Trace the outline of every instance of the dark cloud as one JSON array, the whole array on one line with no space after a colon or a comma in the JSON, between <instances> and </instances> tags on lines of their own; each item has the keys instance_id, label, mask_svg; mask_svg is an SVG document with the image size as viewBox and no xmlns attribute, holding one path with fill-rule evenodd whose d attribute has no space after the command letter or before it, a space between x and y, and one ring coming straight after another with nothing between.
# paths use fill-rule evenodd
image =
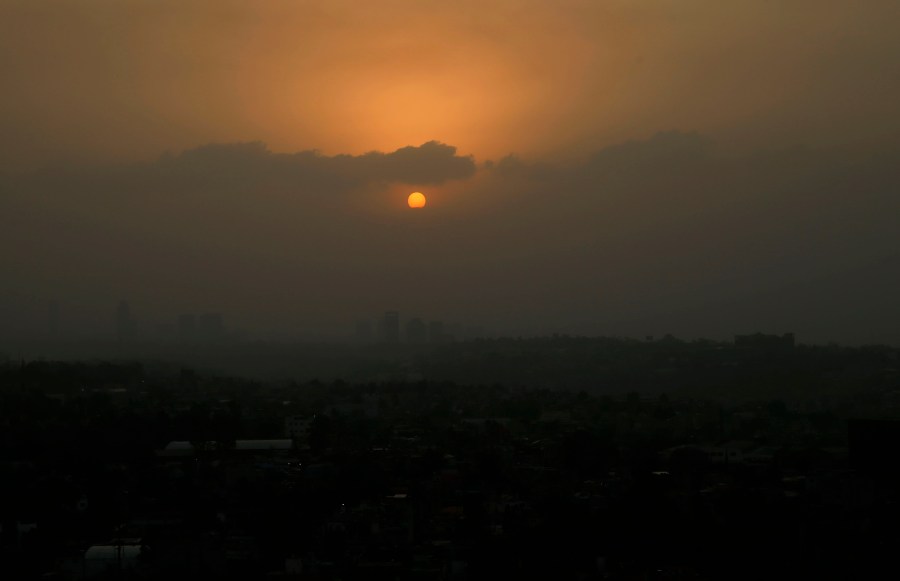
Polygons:
<instances>
[{"instance_id":1,"label":"dark cloud","mask_svg":"<svg viewBox=\"0 0 900 581\"><path fill-rule=\"evenodd\" d=\"M705 158L710 154L713 146L712 140L695 132L687 133L674 130L655 134L651 139L639 141L635 140L607 147L590 156L584 167L589 173L598 174L629 171L629 170L644 171L648 168L654 168L655 171L666 170L685 164L689 164Z\"/></svg>"},{"instance_id":2,"label":"dark cloud","mask_svg":"<svg viewBox=\"0 0 900 581\"><path fill-rule=\"evenodd\" d=\"M159 304L195 304L206 301L227 306L240 302L252 312L273 293L299 285L319 288L323 298L332 293L325 275L301 284L301 280L329 262L331 271L346 263L358 265L380 246L372 240L384 234L384 226L372 225L372 215L384 210L392 184L434 185L471 176L476 172L473 159L457 155L456 148L436 141L387 153L327 156L314 151L287 154L270 152L263 143L211 144L176 154L166 154L154 162L107 166L58 168L0 177L0 223L6 242L0 253L7 268L0 283L0 295L33 296L59 295L81 303L100 305L118 295L151 298Z\"/></svg>"},{"instance_id":3,"label":"dark cloud","mask_svg":"<svg viewBox=\"0 0 900 581\"><path fill-rule=\"evenodd\" d=\"M55 167L22 174L0 174L0 203L14 206L20 204L57 208L66 207L77 214L102 203L111 212L117 207L167 204L173 197L188 203L193 200L223 204L261 203L269 196L276 194L308 204L307 209L315 207L318 199L344 195L378 185L399 184L434 185L472 177L477 169L471 156L459 156L455 147L431 140L419 146L405 147L389 153L371 152L361 155L325 156L314 150L292 153L273 153L261 142L205 145L176 154L166 153L154 162L85 167ZM90 212L85 212L85 219L92 219ZM101 216L108 212L98 207Z\"/></svg>"},{"instance_id":4,"label":"dark cloud","mask_svg":"<svg viewBox=\"0 0 900 581\"><path fill-rule=\"evenodd\" d=\"M898 263L900 199L900 138L837 148L771 149L750 154L729 153L702 135L673 131L579 155L574 163L510 156L476 170L475 161L435 142L387 153L327 157L313 152L275 154L259 143L205 146L147 164L42 172L5 178L0 221L7 243L0 252L6 267L0 292L90 303L101 314L123 296L166 319L179 309L220 309L260 330L278 325L329 327L389 308L485 324L500 331L556 331L640 336L665 333L727 337L734 332L794 331L804 340L897 341L889 322L900 316ZM443 183L425 213L415 214L390 203L394 183Z\"/></svg>"},{"instance_id":5,"label":"dark cloud","mask_svg":"<svg viewBox=\"0 0 900 581\"><path fill-rule=\"evenodd\" d=\"M185 151L175 155L168 153L155 162L96 167L91 169L77 168L43 170L14 181L27 188L57 189L65 186L74 197L108 189L131 191L158 188L192 188L208 186L223 187L231 190L264 186L278 186L306 192L313 190L341 191L375 182L387 183L438 184L451 180L471 177L477 171L472 157L458 156L454 146L432 141L418 146L408 146L390 153L372 152L357 156L349 155L325 156L314 150L292 153L274 153L263 143L210 144Z\"/></svg>"},{"instance_id":6,"label":"dark cloud","mask_svg":"<svg viewBox=\"0 0 900 581\"><path fill-rule=\"evenodd\" d=\"M186 151L176 156L165 156L155 167L164 172L171 169L175 175L199 175L208 179L269 180L284 180L289 183L354 186L374 181L425 184L439 184L448 180L469 178L475 173L475 164L472 158L459 156L455 147L432 140L419 146L408 146L389 153L371 152L358 156L348 155L326 156L314 151L291 153L272 153L263 143L213 144Z\"/></svg>"},{"instance_id":7,"label":"dark cloud","mask_svg":"<svg viewBox=\"0 0 900 581\"><path fill-rule=\"evenodd\" d=\"M351 174L358 173L375 176L384 181L424 184L438 184L451 179L459 179L471 177L475 172L476 167L473 158L456 156L456 148L436 141L431 141L417 147L408 146L387 154L379 152L372 152L359 157L343 156L337 159L347 164L342 169Z\"/></svg>"},{"instance_id":8,"label":"dark cloud","mask_svg":"<svg viewBox=\"0 0 900 581\"><path fill-rule=\"evenodd\" d=\"M561 166L510 157L491 165L489 190L502 191L505 184L515 184L498 204L494 218L513 225L504 240L517 240L495 250L497 255L516 256L522 247L531 248L531 257L505 273L503 278L533 293L532 303L555 313L546 320L566 321L560 328L579 328L586 332L679 332L724 336L736 331L777 327L805 333L809 339L898 340L884 321L900 315L900 307L888 296L900 291L900 273L895 256L900 240L895 218L900 212L900 138L839 148L794 148L762 151L746 155L727 153L702 135L666 131L643 141L633 141L583 155L581 162Z\"/></svg>"}]
</instances>

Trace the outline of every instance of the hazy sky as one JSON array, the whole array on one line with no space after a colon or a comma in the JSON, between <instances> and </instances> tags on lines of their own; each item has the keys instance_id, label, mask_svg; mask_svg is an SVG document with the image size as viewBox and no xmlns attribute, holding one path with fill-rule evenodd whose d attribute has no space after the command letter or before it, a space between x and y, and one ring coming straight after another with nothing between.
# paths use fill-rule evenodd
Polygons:
<instances>
[{"instance_id":1,"label":"hazy sky","mask_svg":"<svg viewBox=\"0 0 900 581\"><path fill-rule=\"evenodd\" d=\"M900 166L900 4L894 0L632 0L326 1L278 0L0 0L0 295L0 314L13 335L44 324L47 301L56 300L73 325L108 330L113 304L123 297L148 321L171 321L178 311L220 310L250 329L348 329L354 318L394 308L408 314L485 324L495 330L728 336L733 332L794 330L802 340L898 341ZM430 203L421 211L406 210L402 201L413 188L425 191Z\"/></svg>"}]
</instances>

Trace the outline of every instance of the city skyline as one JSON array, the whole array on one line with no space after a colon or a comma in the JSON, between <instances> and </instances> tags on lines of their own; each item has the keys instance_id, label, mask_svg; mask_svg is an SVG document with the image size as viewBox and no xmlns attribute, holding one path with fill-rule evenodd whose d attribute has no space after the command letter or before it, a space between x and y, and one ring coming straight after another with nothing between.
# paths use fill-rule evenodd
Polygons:
<instances>
[{"instance_id":1,"label":"city skyline","mask_svg":"<svg viewBox=\"0 0 900 581\"><path fill-rule=\"evenodd\" d=\"M20 581L129 579L481 581L507 578L593 581L800 578L871 579L896 566L900 495L900 192L900 3L896 0L109 0L0 0L0 556L0 578Z\"/></svg>"}]
</instances>

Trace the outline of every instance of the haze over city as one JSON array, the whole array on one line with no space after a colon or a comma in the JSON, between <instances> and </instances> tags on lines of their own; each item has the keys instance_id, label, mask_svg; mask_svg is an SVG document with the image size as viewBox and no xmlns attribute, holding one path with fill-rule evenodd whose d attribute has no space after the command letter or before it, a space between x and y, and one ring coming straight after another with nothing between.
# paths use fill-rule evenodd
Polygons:
<instances>
[{"instance_id":1,"label":"haze over city","mask_svg":"<svg viewBox=\"0 0 900 581\"><path fill-rule=\"evenodd\" d=\"M779 579L879 579L897 567L900 527L900 1L881 0L0 0L0 579L20 581L283 580L304 581L701 581Z\"/></svg>"},{"instance_id":2,"label":"haze over city","mask_svg":"<svg viewBox=\"0 0 900 581\"><path fill-rule=\"evenodd\" d=\"M1 334L8 351L20 340L45 336L52 308L60 338L111 338L116 305L127 300L145 338L154 337L184 313L222 312L229 326L256 338L342 338L352 334L354 321L387 312L479 326L496 335L572 334L727 338L743 332L794 332L803 342L898 343L900 138L897 3L889 0L858 2L661 1L331 2L281 1L77 2L0 1L0 121ZM427 206L411 210L405 200L415 190L427 196Z\"/></svg>"}]
</instances>

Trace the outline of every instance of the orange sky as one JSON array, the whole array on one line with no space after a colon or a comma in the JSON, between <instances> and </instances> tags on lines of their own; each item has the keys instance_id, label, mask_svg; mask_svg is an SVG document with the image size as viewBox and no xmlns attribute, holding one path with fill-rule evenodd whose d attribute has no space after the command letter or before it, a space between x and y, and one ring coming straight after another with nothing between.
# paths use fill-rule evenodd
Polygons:
<instances>
[{"instance_id":1,"label":"orange sky","mask_svg":"<svg viewBox=\"0 0 900 581\"><path fill-rule=\"evenodd\" d=\"M853 140L900 128L894 110L900 84L895 63L900 45L892 25L900 15L895 2L886 0L818 2L799 0L783 2L691 0L509 0L438 2L423 0L364 1L243 0L0 0L0 72L5 80L0 100L0 160L4 169L70 160L149 159L166 150L178 151L204 143L261 140L277 151L319 149L328 154L392 149L437 138L481 159L509 153L558 154L639 138L667 129L698 130L737 145Z\"/></svg>"}]
</instances>

